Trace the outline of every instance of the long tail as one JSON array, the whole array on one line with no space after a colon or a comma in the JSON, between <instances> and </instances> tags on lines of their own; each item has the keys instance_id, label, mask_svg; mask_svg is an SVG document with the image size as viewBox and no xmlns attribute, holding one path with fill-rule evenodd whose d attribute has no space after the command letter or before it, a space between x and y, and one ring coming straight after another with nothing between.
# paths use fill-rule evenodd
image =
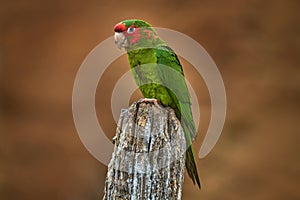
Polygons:
<instances>
[{"instance_id":1,"label":"long tail","mask_svg":"<svg viewBox=\"0 0 300 200\"><path fill-rule=\"evenodd\" d=\"M197 169L197 166L194 154L194 152L192 144L192 140L196 135L196 130L193 119L192 113L190 108L190 104L186 103L181 103L180 106L178 102L176 109L175 107L175 112L178 118L181 122L182 127L185 134L186 144L186 149L187 147L186 154L186 168L189 176L192 180L195 185L197 183L198 186L201 190L201 185Z\"/></svg>"},{"instance_id":2,"label":"long tail","mask_svg":"<svg viewBox=\"0 0 300 200\"><path fill-rule=\"evenodd\" d=\"M192 134L191 134L187 124L186 123L184 119L182 122L182 125L185 133L187 149L186 152L186 168L189 176L192 180L195 185L195 181L200 189L201 189L201 185L200 180L198 174L197 167L194 155L194 151L193 149L191 135L194 135Z\"/></svg>"}]
</instances>

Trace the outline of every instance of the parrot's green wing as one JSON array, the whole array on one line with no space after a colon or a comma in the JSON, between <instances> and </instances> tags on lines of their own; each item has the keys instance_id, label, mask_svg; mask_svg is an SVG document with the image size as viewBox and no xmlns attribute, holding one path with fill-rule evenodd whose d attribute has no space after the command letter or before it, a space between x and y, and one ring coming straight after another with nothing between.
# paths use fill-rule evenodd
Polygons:
<instances>
[{"instance_id":1,"label":"parrot's green wing","mask_svg":"<svg viewBox=\"0 0 300 200\"><path fill-rule=\"evenodd\" d=\"M192 139L195 137L196 133L195 125L193 119L191 109L191 100L187 86L184 78L184 74L179 60L177 56L172 49L167 46L159 46L156 50L156 54L158 66L159 75L164 86L168 87L168 91L172 99L172 104L170 105L175 111L178 118L181 122L183 129L185 133L187 149L186 154L186 165L188 173L195 184L195 180L200 188L201 187L197 169L196 163L192 146Z\"/></svg>"},{"instance_id":2,"label":"parrot's green wing","mask_svg":"<svg viewBox=\"0 0 300 200\"><path fill-rule=\"evenodd\" d=\"M184 78L184 74L179 60L177 56L172 49L167 46L162 46L157 48L156 52L159 74L162 81L169 90L171 96L173 100L176 105L176 112L180 111L181 116L177 116L183 118L179 120L186 120L191 133L191 138L195 138L196 131L190 107L191 105L191 100L190 95Z\"/></svg>"}]
</instances>

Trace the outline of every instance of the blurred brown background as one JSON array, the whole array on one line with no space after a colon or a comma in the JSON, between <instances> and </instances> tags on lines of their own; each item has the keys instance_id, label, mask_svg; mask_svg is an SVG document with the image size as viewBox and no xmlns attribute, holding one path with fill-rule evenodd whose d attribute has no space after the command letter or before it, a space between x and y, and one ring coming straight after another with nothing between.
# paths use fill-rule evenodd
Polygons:
<instances>
[{"instance_id":1,"label":"blurred brown background","mask_svg":"<svg viewBox=\"0 0 300 200\"><path fill-rule=\"evenodd\" d=\"M113 34L113 26L119 21L129 18L138 18L146 20L155 26L173 29L189 35L205 47L217 64L224 80L228 99L228 110L226 123L220 139L212 153L204 159L198 160L203 186L201 191L192 185L190 180L186 179L182 199L232 200L239 199L268 199L277 200L286 199L293 200L300 199L300 164L299 153L300 131L299 122L300 100L300 33L299 14L300 2L296 0L211 1L206 0L192 1L163 0L145 1L85 1L81 0L47 1L30 0L26 1L1 1L0 12L0 147L0 200L24 199L90 200L102 198L106 167L92 157L81 143L74 126L71 107L72 89L77 70L85 57L99 43ZM106 72L99 85L96 99L99 121L113 137L115 125L109 109L111 91L116 80L128 69L125 56L115 62ZM200 103L202 119L199 136L194 146L198 153L209 118L209 98L204 84L185 61L185 73L195 87ZM138 92L132 99L140 98Z\"/></svg>"}]
</instances>

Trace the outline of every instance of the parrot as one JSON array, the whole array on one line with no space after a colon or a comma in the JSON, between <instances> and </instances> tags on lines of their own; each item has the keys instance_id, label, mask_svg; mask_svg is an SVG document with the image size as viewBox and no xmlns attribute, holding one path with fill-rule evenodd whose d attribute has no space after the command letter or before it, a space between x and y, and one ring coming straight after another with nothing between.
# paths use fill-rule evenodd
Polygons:
<instances>
[{"instance_id":1,"label":"parrot","mask_svg":"<svg viewBox=\"0 0 300 200\"><path fill-rule=\"evenodd\" d=\"M182 66L176 54L168 45L165 41L160 38L152 26L147 22L137 19L128 19L117 23L114 27L114 41L118 48L123 49L127 52L128 60L133 77L146 101L158 104L158 103L165 107L171 107L180 121L185 136L186 144L185 158L186 157L185 165L189 176L195 185L196 183L201 190L201 187L192 142L196 134L196 130L191 109L191 99L184 77ZM179 76L173 73L169 73L169 70L164 70L160 66L166 66L177 73ZM172 89L166 86L168 85L172 87Z\"/></svg>"}]
</instances>

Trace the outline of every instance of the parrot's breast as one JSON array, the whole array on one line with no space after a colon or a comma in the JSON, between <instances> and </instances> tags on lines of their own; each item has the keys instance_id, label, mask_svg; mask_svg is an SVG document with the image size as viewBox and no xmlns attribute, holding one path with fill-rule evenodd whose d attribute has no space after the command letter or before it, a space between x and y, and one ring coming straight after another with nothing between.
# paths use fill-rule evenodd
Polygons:
<instances>
[{"instance_id":1,"label":"parrot's breast","mask_svg":"<svg viewBox=\"0 0 300 200\"><path fill-rule=\"evenodd\" d=\"M157 59L155 49L142 49L134 51L128 53L128 57L130 65L131 70L134 78L140 90L145 98L155 98L165 106L168 106L172 104L172 99L169 94L168 89L164 86L163 81L159 73Z\"/></svg>"}]
</instances>

